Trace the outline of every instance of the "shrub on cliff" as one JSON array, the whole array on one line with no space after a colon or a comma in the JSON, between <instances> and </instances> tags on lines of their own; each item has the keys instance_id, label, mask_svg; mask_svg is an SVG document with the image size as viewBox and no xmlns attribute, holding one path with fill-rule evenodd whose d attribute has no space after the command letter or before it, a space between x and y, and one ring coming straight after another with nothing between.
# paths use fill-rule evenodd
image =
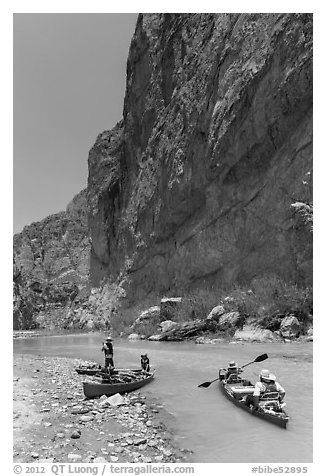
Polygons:
<instances>
[{"instance_id":1,"label":"shrub on cliff","mask_svg":"<svg viewBox=\"0 0 326 476\"><path fill-rule=\"evenodd\" d=\"M294 284L287 283L275 275L271 275L255 279L251 282L250 289L246 290L239 288L235 289L226 296L222 298L223 305L226 311L237 310L244 318L249 317L255 318L257 323L262 327L273 331L278 330L281 321L287 314L294 314L302 324L304 329L311 318L313 310L313 303L312 288L301 288Z\"/></svg>"},{"instance_id":2,"label":"shrub on cliff","mask_svg":"<svg viewBox=\"0 0 326 476\"><path fill-rule=\"evenodd\" d=\"M173 315L173 320L177 322L185 322L197 319L205 319L213 307L215 307L219 302L221 296L218 292L203 288L196 291L197 292L188 293L184 296L180 304Z\"/></svg>"}]
</instances>

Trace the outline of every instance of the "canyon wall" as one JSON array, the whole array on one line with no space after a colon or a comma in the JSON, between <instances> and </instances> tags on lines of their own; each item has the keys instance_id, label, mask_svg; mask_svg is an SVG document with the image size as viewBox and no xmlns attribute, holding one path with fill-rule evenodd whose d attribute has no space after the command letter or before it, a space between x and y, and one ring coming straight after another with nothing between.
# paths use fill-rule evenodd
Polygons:
<instances>
[{"instance_id":1,"label":"canyon wall","mask_svg":"<svg viewBox=\"0 0 326 476\"><path fill-rule=\"evenodd\" d=\"M123 118L112 131L101 132L89 154L89 173L87 193L89 230L91 239L90 276L93 285L98 286L103 279L122 280L129 297L136 301L152 293L171 294L202 287L225 288L238 284L249 284L253 278L274 274L289 282L305 286L312 283L312 236L310 228L293 203L312 204L312 14L147 14L139 16L129 52Z\"/></svg>"},{"instance_id":2,"label":"canyon wall","mask_svg":"<svg viewBox=\"0 0 326 476\"><path fill-rule=\"evenodd\" d=\"M22 232L14 235L14 325L16 329L36 326L35 316L49 308L61 308L77 299L88 288L89 274L89 262L90 246L88 233L87 220L86 190L83 190L71 201L66 210L47 217L43 220L24 227Z\"/></svg>"}]
</instances>

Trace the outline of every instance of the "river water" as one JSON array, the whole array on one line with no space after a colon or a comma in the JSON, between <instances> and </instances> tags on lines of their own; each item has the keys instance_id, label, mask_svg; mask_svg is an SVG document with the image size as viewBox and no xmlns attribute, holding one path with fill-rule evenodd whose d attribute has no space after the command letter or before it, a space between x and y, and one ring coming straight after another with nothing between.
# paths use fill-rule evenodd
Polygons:
<instances>
[{"instance_id":1,"label":"river water","mask_svg":"<svg viewBox=\"0 0 326 476\"><path fill-rule=\"evenodd\" d=\"M159 342L114 340L114 359L116 367L140 367L140 354L145 353L149 355L151 366L156 369L156 379L141 390L145 394L151 394L158 398L172 416L171 423L179 445L192 450L193 454L188 457L188 462L211 463L276 463L312 463L312 443L313 403L312 380L312 343L288 344L239 344L197 345L193 343L165 343ZM262 363L249 365L243 375L255 382L261 368L267 368L276 375L277 379L286 390L286 410L291 417L286 430L254 417L236 407L222 395L216 382L208 388L198 388L199 383L212 380L217 377L218 369L232 359L243 365L253 360L262 353L268 353L269 359ZM14 343L14 353L80 358L104 364L101 349L103 335L97 334L86 335L46 336L36 338L16 339Z\"/></svg>"}]
</instances>

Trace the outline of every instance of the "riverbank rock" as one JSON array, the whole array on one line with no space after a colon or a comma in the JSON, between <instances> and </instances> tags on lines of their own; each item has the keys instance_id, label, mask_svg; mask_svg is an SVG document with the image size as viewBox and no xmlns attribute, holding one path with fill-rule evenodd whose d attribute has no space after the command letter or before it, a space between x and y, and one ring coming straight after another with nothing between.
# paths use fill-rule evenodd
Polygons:
<instances>
[{"instance_id":1,"label":"riverbank rock","mask_svg":"<svg viewBox=\"0 0 326 476\"><path fill-rule=\"evenodd\" d=\"M224 339L220 338L210 338L202 336L197 338L196 337L195 343L198 344L216 344L224 342Z\"/></svg>"},{"instance_id":2,"label":"riverbank rock","mask_svg":"<svg viewBox=\"0 0 326 476\"><path fill-rule=\"evenodd\" d=\"M141 336L140 335L136 333L133 333L129 335L128 338L130 340L140 340L141 338Z\"/></svg>"},{"instance_id":3,"label":"riverbank rock","mask_svg":"<svg viewBox=\"0 0 326 476\"><path fill-rule=\"evenodd\" d=\"M177 327L178 325L177 323L171 320L165 320L167 321L162 321L160 324L161 329L163 333L164 333L173 329Z\"/></svg>"},{"instance_id":4,"label":"riverbank rock","mask_svg":"<svg viewBox=\"0 0 326 476\"><path fill-rule=\"evenodd\" d=\"M154 334L156 335L149 336L147 340L152 341L161 341L163 337L162 334Z\"/></svg>"},{"instance_id":5,"label":"riverbank rock","mask_svg":"<svg viewBox=\"0 0 326 476\"><path fill-rule=\"evenodd\" d=\"M212 332L216 331L216 322L212 320L202 319L197 319L195 320L182 323L178 323L174 328L165 332L162 332L162 336L161 340L175 341L179 341L192 338L203 333Z\"/></svg>"},{"instance_id":6,"label":"riverbank rock","mask_svg":"<svg viewBox=\"0 0 326 476\"><path fill-rule=\"evenodd\" d=\"M107 463L108 461L108 460L101 456L94 458L93 461L95 463Z\"/></svg>"},{"instance_id":7,"label":"riverbank rock","mask_svg":"<svg viewBox=\"0 0 326 476\"><path fill-rule=\"evenodd\" d=\"M244 326L242 330L236 330L235 335L234 333L233 339L236 341L261 342L277 342L281 341L278 335L267 329L262 329L249 326Z\"/></svg>"},{"instance_id":8,"label":"riverbank rock","mask_svg":"<svg viewBox=\"0 0 326 476\"><path fill-rule=\"evenodd\" d=\"M207 319L219 320L221 316L225 313L224 307L221 305L217 305L219 306L214 307L210 312L207 317Z\"/></svg>"},{"instance_id":9,"label":"riverbank rock","mask_svg":"<svg viewBox=\"0 0 326 476\"><path fill-rule=\"evenodd\" d=\"M300 331L301 327L299 322L296 316L292 315L291 315L284 317L284 318L281 323L280 328L280 332L283 337L288 339L292 339L296 338L300 335Z\"/></svg>"},{"instance_id":10,"label":"riverbank rock","mask_svg":"<svg viewBox=\"0 0 326 476\"><path fill-rule=\"evenodd\" d=\"M80 422L87 423L85 422L89 422L93 420L94 420L94 416L92 415L84 415L80 417Z\"/></svg>"},{"instance_id":11,"label":"riverbank rock","mask_svg":"<svg viewBox=\"0 0 326 476\"><path fill-rule=\"evenodd\" d=\"M313 336L312 334L310 335L302 335L298 337L298 338L294 340L296 343L296 341L301 342L313 342ZM294 342L293 341L293 339L284 339L284 341L290 342Z\"/></svg>"},{"instance_id":12,"label":"riverbank rock","mask_svg":"<svg viewBox=\"0 0 326 476\"><path fill-rule=\"evenodd\" d=\"M234 312L229 312L222 314L219 318L217 326L219 331L225 331L229 330L238 326L242 319L239 312L237 311L232 311Z\"/></svg>"},{"instance_id":13,"label":"riverbank rock","mask_svg":"<svg viewBox=\"0 0 326 476\"><path fill-rule=\"evenodd\" d=\"M80 462L82 460L82 456L78 454L71 453L67 455L69 456L67 457L69 462Z\"/></svg>"},{"instance_id":14,"label":"riverbank rock","mask_svg":"<svg viewBox=\"0 0 326 476\"><path fill-rule=\"evenodd\" d=\"M136 329L138 325L148 321L159 322L160 320L160 307L158 306L153 306L148 309L143 311L142 311L131 327L133 328L131 329Z\"/></svg>"},{"instance_id":15,"label":"riverbank rock","mask_svg":"<svg viewBox=\"0 0 326 476\"><path fill-rule=\"evenodd\" d=\"M121 395L118 393L116 394L111 396L107 398L108 399L104 401L108 403L112 406L118 406L127 404L127 400Z\"/></svg>"}]
</instances>

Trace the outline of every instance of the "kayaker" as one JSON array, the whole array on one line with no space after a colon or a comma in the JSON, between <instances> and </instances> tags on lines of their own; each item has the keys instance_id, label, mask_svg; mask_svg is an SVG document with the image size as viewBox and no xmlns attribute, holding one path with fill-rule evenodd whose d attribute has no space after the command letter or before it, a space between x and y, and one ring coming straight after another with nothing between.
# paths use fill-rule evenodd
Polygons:
<instances>
[{"instance_id":1,"label":"kayaker","mask_svg":"<svg viewBox=\"0 0 326 476\"><path fill-rule=\"evenodd\" d=\"M252 406L256 410L259 406L259 402L270 399L277 401L280 403L283 401L285 395L285 391L283 387L276 381L275 375L271 374L267 369L263 369L260 373L260 379L255 385L254 391L252 395L248 395L245 402L248 407Z\"/></svg>"},{"instance_id":2,"label":"kayaker","mask_svg":"<svg viewBox=\"0 0 326 476\"><path fill-rule=\"evenodd\" d=\"M110 371L114 370L113 354L113 350L112 337L108 336L103 344L102 349L104 353L105 359L105 368L106 368Z\"/></svg>"}]
</instances>

